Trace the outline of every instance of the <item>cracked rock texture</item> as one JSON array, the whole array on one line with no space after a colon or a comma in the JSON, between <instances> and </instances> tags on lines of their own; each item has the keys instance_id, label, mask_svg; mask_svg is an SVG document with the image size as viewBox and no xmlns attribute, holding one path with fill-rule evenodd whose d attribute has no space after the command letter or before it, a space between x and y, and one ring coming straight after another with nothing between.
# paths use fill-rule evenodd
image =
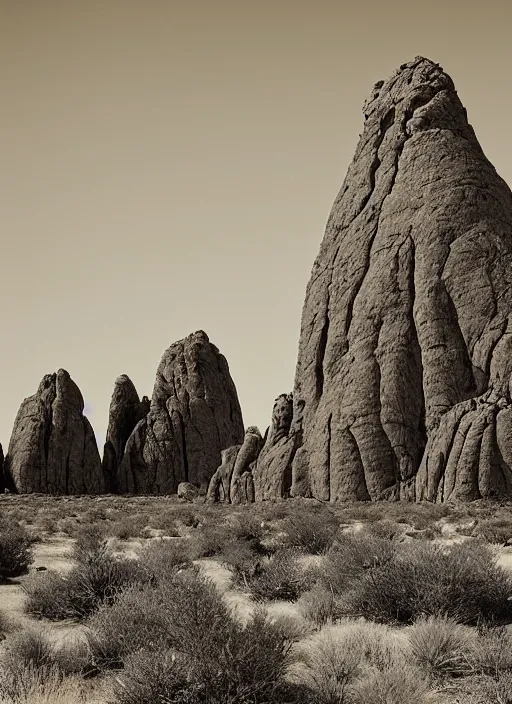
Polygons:
<instances>
[{"instance_id":1,"label":"cracked rock texture","mask_svg":"<svg viewBox=\"0 0 512 704\"><path fill-rule=\"evenodd\" d=\"M439 65L420 57L398 69L388 80L377 83L364 107L364 129L340 193L334 203L308 285L303 310L294 389L294 411L291 432L297 445L293 453L291 495L310 495L322 500L415 499L415 495L477 497L492 490L509 491L511 461L491 433L490 426L504 437L510 411L502 409L493 422L478 406L478 398L492 387L500 397L506 390L512 366L511 332L512 288L512 194L482 151L451 80ZM459 455L459 446L446 450L462 413L465 453ZM429 461L415 481L428 439L440 460ZM439 476L446 474L444 489L439 493ZM475 397L477 409L462 404ZM497 459L488 459L492 444Z\"/></svg>"},{"instance_id":2,"label":"cracked rock texture","mask_svg":"<svg viewBox=\"0 0 512 704\"><path fill-rule=\"evenodd\" d=\"M294 454L296 448L295 439L291 431L291 427L293 415L293 394L281 394L275 401L272 414L272 422L263 447L252 470L255 496L256 501L289 497L292 480L291 468Z\"/></svg>"},{"instance_id":3,"label":"cracked rock texture","mask_svg":"<svg viewBox=\"0 0 512 704\"><path fill-rule=\"evenodd\" d=\"M215 502L239 504L250 503L254 501L254 487L252 481L251 467L255 462L262 447L263 441L259 429L254 426L249 426L246 431L242 445L237 445L224 449L221 454L222 461L210 481L207 494L207 502Z\"/></svg>"},{"instance_id":4,"label":"cracked rock texture","mask_svg":"<svg viewBox=\"0 0 512 704\"><path fill-rule=\"evenodd\" d=\"M0 493L4 493L6 486L4 476L4 455L2 446L0 443Z\"/></svg>"},{"instance_id":5,"label":"cracked rock texture","mask_svg":"<svg viewBox=\"0 0 512 704\"><path fill-rule=\"evenodd\" d=\"M418 500L437 502L454 500L461 501L470 501L482 498L493 498L510 495L512 490L512 405L510 394L501 395L492 388L483 395L459 403L442 416L439 426L429 439L426 452L416 479Z\"/></svg>"},{"instance_id":6,"label":"cracked rock texture","mask_svg":"<svg viewBox=\"0 0 512 704\"><path fill-rule=\"evenodd\" d=\"M117 469L122 459L127 441L138 422L144 418L149 411L149 399L145 396L140 400L134 385L127 375L123 374L116 379L109 410L109 421L104 449L102 465L108 491L114 494L117 490Z\"/></svg>"},{"instance_id":7,"label":"cracked rock texture","mask_svg":"<svg viewBox=\"0 0 512 704\"><path fill-rule=\"evenodd\" d=\"M124 455L117 472L117 488L122 493L140 493L163 494L175 493L180 482L190 482L199 488L202 494L206 494L210 480L221 462L221 450L243 442L244 430L241 411L235 386L229 372L227 361L203 331L198 331L171 345L164 354L158 368L149 412L136 426L126 443Z\"/></svg>"},{"instance_id":8,"label":"cracked rock texture","mask_svg":"<svg viewBox=\"0 0 512 704\"><path fill-rule=\"evenodd\" d=\"M83 415L84 403L81 392L66 370L60 369L57 373L45 375L36 394L24 400L16 418L5 462L5 475L19 493L75 494L99 494L104 492L105 486L100 457L93 430L87 418Z\"/></svg>"}]
</instances>

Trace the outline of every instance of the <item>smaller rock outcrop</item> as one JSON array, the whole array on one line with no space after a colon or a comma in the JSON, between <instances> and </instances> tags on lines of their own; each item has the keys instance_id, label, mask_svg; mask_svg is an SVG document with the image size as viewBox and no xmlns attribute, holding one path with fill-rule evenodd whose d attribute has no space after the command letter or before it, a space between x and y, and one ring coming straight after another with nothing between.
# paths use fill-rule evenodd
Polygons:
<instances>
[{"instance_id":1,"label":"smaller rock outcrop","mask_svg":"<svg viewBox=\"0 0 512 704\"><path fill-rule=\"evenodd\" d=\"M181 482L189 482L199 487L202 495L206 494L211 478L220 462L222 449L242 442L244 431L241 411L235 386L231 377L226 359L209 340L205 332L198 331L173 344L165 351L158 368L150 407L147 414L135 427L126 444L124 454L117 471L117 486L120 493L173 494Z\"/></svg>"},{"instance_id":2,"label":"smaller rock outcrop","mask_svg":"<svg viewBox=\"0 0 512 704\"><path fill-rule=\"evenodd\" d=\"M106 488L109 493L117 493L117 469L122 459L127 441L136 426L149 412L149 399L145 395L141 401L133 383L127 375L123 374L116 379L109 410L109 421L104 449L102 465L106 483Z\"/></svg>"},{"instance_id":3,"label":"smaller rock outcrop","mask_svg":"<svg viewBox=\"0 0 512 704\"><path fill-rule=\"evenodd\" d=\"M208 488L207 501L211 503L215 502L239 504L251 503L254 499L254 490L251 469L258 456L262 446L262 439L259 429L253 425L246 429L243 445L233 445L221 452L222 462L212 477Z\"/></svg>"},{"instance_id":4,"label":"smaller rock outcrop","mask_svg":"<svg viewBox=\"0 0 512 704\"><path fill-rule=\"evenodd\" d=\"M457 404L443 415L436 430L432 433L416 478L416 499L434 502L466 501L512 496L512 410L511 389L504 392L493 387L478 397L469 399Z\"/></svg>"},{"instance_id":5,"label":"smaller rock outcrop","mask_svg":"<svg viewBox=\"0 0 512 704\"><path fill-rule=\"evenodd\" d=\"M292 483L292 462L296 446L294 435L291 431L291 427L293 415L293 394L281 394L275 401L272 414L272 422L264 445L252 470L256 501L279 499L288 497Z\"/></svg>"},{"instance_id":6,"label":"smaller rock outcrop","mask_svg":"<svg viewBox=\"0 0 512 704\"><path fill-rule=\"evenodd\" d=\"M230 503L230 492L231 480L237 455L242 445L233 445L221 451L221 464L214 473L210 481L207 493L207 502L212 503L218 502L223 503Z\"/></svg>"},{"instance_id":7,"label":"smaller rock outcrop","mask_svg":"<svg viewBox=\"0 0 512 704\"><path fill-rule=\"evenodd\" d=\"M178 485L177 494L178 498L188 502L193 502L195 498L199 497L199 489L194 485L189 482L183 482Z\"/></svg>"},{"instance_id":8,"label":"smaller rock outcrop","mask_svg":"<svg viewBox=\"0 0 512 704\"><path fill-rule=\"evenodd\" d=\"M105 487L100 458L93 430L87 418L83 415L84 401L78 386L74 383L67 371L60 369L57 373L45 375L35 395L24 400L17 415L4 466L5 475L9 483L20 493L77 494L104 494Z\"/></svg>"}]
</instances>

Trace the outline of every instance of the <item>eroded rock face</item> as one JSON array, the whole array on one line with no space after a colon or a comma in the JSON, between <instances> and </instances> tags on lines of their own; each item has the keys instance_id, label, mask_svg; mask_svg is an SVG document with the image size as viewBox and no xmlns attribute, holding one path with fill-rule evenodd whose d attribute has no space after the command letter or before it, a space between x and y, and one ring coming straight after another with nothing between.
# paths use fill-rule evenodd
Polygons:
<instances>
[{"instance_id":1,"label":"eroded rock face","mask_svg":"<svg viewBox=\"0 0 512 704\"><path fill-rule=\"evenodd\" d=\"M55 374L48 374L42 380L36 394L24 400L16 418L5 462L6 475L19 493L78 494L97 494L105 492L105 484L99 455L93 430L88 420L83 414L84 402L81 392L65 370L61 369Z\"/></svg>"},{"instance_id":2,"label":"eroded rock face","mask_svg":"<svg viewBox=\"0 0 512 704\"><path fill-rule=\"evenodd\" d=\"M123 374L116 379L109 410L109 421L104 449L102 466L107 485L107 490L112 493L117 492L117 469L122 459L126 443L138 422L144 418L149 411L149 399L145 396L140 400L134 385L127 375Z\"/></svg>"},{"instance_id":3,"label":"eroded rock face","mask_svg":"<svg viewBox=\"0 0 512 704\"><path fill-rule=\"evenodd\" d=\"M365 123L356 153L331 213L306 292L295 378L293 432L298 441L293 460L291 493L333 501L415 497L416 476L429 437L431 447L442 447L440 422L453 428L460 404L483 395L491 385L502 396L512 367L512 194L483 153L449 76L436 64L422 57L402 66L386 81L378 82L364 107ZM482 433L472 415L471 427L479 437ZM466 483L458 469L459 485ZM452 407L450 419L441 420ZM454 489L462 497L466 490Z\"/></svg>"},{"instance_id":4,"label":"eroded rock face","mask_svg":"<svg viewBox=\"0 0 512 704\"><path fill-rule=\"evenodd\" d=\"M6 486L4 475L4 455L2 446L0 443L0 493L4 493Z\"/></svg>"},{"instance_id":5,"label":"eroded rock face","mask_svg":"<svg viewBox=\"0 0 512 704\"><path fill-rule=\"evenodd\" d=\"M286 498L289 494L292 482L292 475L291 471L293 458L296 447L295 437L291 430L293 414L293 394L281 394L275 401L272 414L272 422L264 445L252 470L255 496L256 501L280 498Z\"/></svg>"},{"instance_id":6,"label":"eroded rock face","mask_svg":"<svg viewBox=\"0 0 512 704\"><path fill-rule=\"evenodd\" d=\"M207 502L215 502L239 504L251 503L254 499L254 489L252 481L251 467L256 460L263 444L259 429L254 426L249 426L245 433L243 444L227 448L221 452L222 461L210 481L207 494Z\"/></svg>"},{"instance_id":7,"label":"eroded rock face","mask_svg":"<svg viewBox=\"0 0 512 704\"><path fill-rule=\"evenodd\" d=\"M149 412L136 426L126 443L124 455L117 472L117 484L119 492L163 494L175 493L180 482L190 482L199 488L203 495L207 492L209 482L221 460L221 450L243 442L244 431L241 411L234 383L231 378L226 360L202 330L175 343L164 353L158 369Z\"/></svg>"},{"instance_id":8,"label":"eroded rock face","mask_svg":"<svg viewBox=\"0 0 512 704\"><path fill-rule=\"evenodd\" d=\"M434 502L453 501L470 501L478 499L489 499L510 495L512 490L512 405L510 393L503 395L493 388L482 395L459 403L442 416L439 426L429 439L426 452L416 478L416 493L418 499Z\"/></svg>"}]
</instances>

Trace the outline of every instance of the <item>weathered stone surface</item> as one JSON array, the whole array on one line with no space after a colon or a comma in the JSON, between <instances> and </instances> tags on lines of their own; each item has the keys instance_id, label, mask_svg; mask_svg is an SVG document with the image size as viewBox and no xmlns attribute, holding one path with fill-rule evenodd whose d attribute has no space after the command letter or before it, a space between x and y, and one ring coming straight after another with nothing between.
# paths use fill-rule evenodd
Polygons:
<instances>
[{"instance_id":1,"label":"weathered stone surface","mask_svg":"<svg viewBox=\"0 0 512 704\"><path fill-rule=\"evenodd\" d=\"M442 416L439 426L429 439L424 458L416 477L417 499L435 502L450 501L469 501L483 498L488 499L510 495L512 490L512 403L509 394L503 395L495 390L491 389L482 395L459 403Z\"/></svg>"},{"instance_id":2,"label":"weathered stone surface","mask_svg":"<svg viewBox=\"0 0 512 704\"><path fill-rule=\"evenodd\" d=\"M175 493L179 483L187 481L199 487L202 494L206 493L211 478L221 461L221 451L225 448L242 443L244 435L242 416L235 386L231 378L227 362L202 330L175 343L164 353L158 369L149 412L136 426L126 443L124 456L119 466L117 476L118 490L123 493L145 493L162 494Z\"/></svg>"},{"instance_id":3,"label":"weathered stone surface","mask_svg":"<svg viewBox=\"0 0 512 704\"><path fill-rule=\"evenodd\" d=\"M199 489L194 485L189 482L181 482L178 486L177 490L177 494L178 498L188 502L193 502L195 498L199 497Z\"/></svg>"},{"instance_id":4,"label":"weathered stone surface","mask_svg":"<svg viewBox=\"0 0 512 704\"><path fill-rule=\"evenodd\" d=\"M109 410L109 420L103 457L102 465L108 492L115 493L117 490L117 469L123 457L126 443L138 422L144 418L149 411L149 399L145 396L140 400L134 385L127 375L123 374L116 379Z\"/></svg>"},{"instance_id":5,"label":"weathered stone surface","mask_svg":"<svg viewBox=\"0 0 512 704\"><path fill-rule=\"evenodd\" d=\"M281 394L275 401L272 414L271 426L266 438L265 443L252 470L255 496L256 501L279 498L286 498L289 494L292 481L291 467L295 446L295 438L291 430L293 414L293 394Z\"/></svg>"},{"instance_id":6,"label":"weathered stone surface","mask_svg":"<svg viewBox=\"0 0 512 704\"><path fill-rule=\"evenodd\" d=\"M243 444L238 452L232 474L230 484L230 499L232 504L249 503L248 495L252 495L251 483L247 476L250 472L249 468L257 459L263 444L261 435L259 429L254 426L249 426L246 431Z\"/></svg>"},{"instance_id":7,"label":"weathered stone surface","mask_svg":"<svg viewBox=\"0 0 512 704\"><path fill-rule=\"evenodd\" d=\"M4 475L4 455L2 446L0 443L0 493L4 493L6 487Z\"/></svg>"},{"instance_id":8,"label":"weathered stone surface","mask_svg":"<svg viewBox=\"0 0 512 704\"><path fill-rule=\"evenodd\" d=\"M443 414L469 399L484 394L491 383L500 395L508 382L512 364L512 195L483 153L449 76L436 64L422 57L402 66L386 81L378 82L364 107L365 125L352 164L333 207L307 289L303 311L294 389L292 495L310 495L325 501L415 497L416 474L428 439L435 435ZM458 469L457 495L474 496L474 479L468 484ZM470 439L476 448L482 430L474 419ZM289 460L287 453L280 470Z\"/></svg>"},{"instance_id":9,"label":"weathered stone surface","mask_svg":"<svg viewBox=\"0 0 512 704\"><path fill-rule=\"evenodd\" d=\"M93 430L88 420L83 414L84 402L81 392L65 370L61 369L56 373L46 375L41 382L36 394L24 400L16 418L5 462L6 475L20 493L79 494L96 494L104 492L105 487L100 458Z\"/></svg>"},{"instance_id":10,"label":"weathered stone surface","mask_svg":"<svg viewBox=\"0 0 512 704\"><path fill-rule=\"evenodd\" d=\"M259 429L254 426L249 426L245 433L243 444L230 447L222 451L222 462L210 480L207 495L207 502L217 502L238 504L251 502L248 497L253 496L254 492L252 481L246 476L251 474L250 469L257 458L263 443Z\"/></svg>"},{"instance_id":11,"label":"weathered stone surface","mask_svg":"<svg viewBox=\"0 0 512 704\"><path fill-rule=\"evenodd\" d=\"M242 445L234 445L221 451L221 463L211 478L207 493L207 502L212 503L218 502L225 503L230 503L230 492L231 480L237 456Z\"/></svg>"}]
</instances>

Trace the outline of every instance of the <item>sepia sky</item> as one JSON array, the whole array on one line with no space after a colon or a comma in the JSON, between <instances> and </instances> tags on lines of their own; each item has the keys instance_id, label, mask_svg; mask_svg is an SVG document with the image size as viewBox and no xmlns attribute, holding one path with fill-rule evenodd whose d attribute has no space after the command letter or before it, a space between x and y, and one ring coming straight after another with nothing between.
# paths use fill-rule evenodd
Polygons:
<instances>
[{"instance_id":1,"label":"sepia sky","mask_svg":"<svg viewBox=\"0 0 512 704\"><path fill-rule=\"evenodd\" d=\"M310 0L0 0L0 187L1 229L0 292L0 441L6 450L16 413L23 398L34 393L43 375L64 367L81 388L101 451L104 440L114 378L126 372L141 394L151 395L157 365L166 346L201 328L227 357L247 425L267 426L275 396L292 389L304 291L331 206L347 170L362 129L362 105L374 83L419 54L440 63L453 78L484 151L507 182L512 184L512 111L511 46L512 4L509 0L354 1Z\"/></svg>"}]
</instances>

